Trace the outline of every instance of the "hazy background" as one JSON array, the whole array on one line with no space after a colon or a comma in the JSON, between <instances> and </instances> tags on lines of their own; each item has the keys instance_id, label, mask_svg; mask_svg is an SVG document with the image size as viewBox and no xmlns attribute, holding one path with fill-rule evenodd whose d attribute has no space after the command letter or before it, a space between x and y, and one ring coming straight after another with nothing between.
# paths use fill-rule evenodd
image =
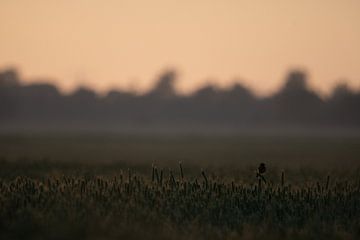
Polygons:
<instances>
[{"instance_id":1,"label":"hazy background","mask_svg":"<svg viewBox=\"0 0 360 240\"><path fill-rule=\"evenodd\" d=\"M311 133L316 129L322 128L326 132L337 132L339 128L352 134L359 132L360 118L358 111L360 104L360 14L360 1L287 1L283 0L267 1L226 0L222 1L174 1L164 0L142 1L114 1L86 0L72 1L32 0L2 0L0 4L0 130L13 130L20 132L26 129L47 130L51 129L88 130L102 129L112 132L118 130L144 131L182 130L227 131L231 133L236 129L279 132L278 129L306 129Z\"/></svg>"},{"instance_id":2,"label":"hazy background","mask_svg":"<svg viewBox=\"0 0 360 240\"><path fill-rule=\"evenodd\" d=\"M360 239L360 191L360 0L118 0L0 0L0 239L249 239Z\"/></svg>"},{"instance_id":3,"label":"hazy background","mask_svg":"<svg viewBox=\"0 0 360 240\"><path fill-rule=\"evenodd\" d=\"M80 85L85 85L103 93L111 88L129 89L140 92L144 92L150 89L159 72L170 67L178 69L180 75L177 87L181 92L189 93L208 81L224 87L238 81L255 90L256 94L264 96L274 92L279 88L288 69L293 68L306 69L309 73L310 85L323 94L328 94L337 82L342 79L352 87L360 89L360 26L360 2L356 0L307 0L297 1L277 0L271 1L247 0L186 0L182 1L168 0L141 1L137 0L61 0L0 0L0 69L15 67L19 70L24 83L44 81L58 85L62 91L70 91Z\"/></svg>"}]
</instances>

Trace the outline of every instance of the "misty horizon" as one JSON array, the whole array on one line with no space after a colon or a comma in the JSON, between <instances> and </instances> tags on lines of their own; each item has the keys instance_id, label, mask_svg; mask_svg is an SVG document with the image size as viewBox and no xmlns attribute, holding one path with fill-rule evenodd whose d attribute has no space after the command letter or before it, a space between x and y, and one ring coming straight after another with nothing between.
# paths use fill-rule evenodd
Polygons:
<instances>
[{"instance_id":1,"label":"misty horizon","mask_svg":"<svg viewBox=\"0 0 360 240\"><path fill-rule=\"evenodd\" d=\"M350 91L354 93L360 92L360 88L354 87L348 83L346 77L338 78L338 81L334 85L330 87L330 91L326 92L313 86L313 82L308 79L311 74L306 69L300 68L289 68L282 77L278 87L267 93L260 93L256 87L252 87L247 84L244 78L238 77L234 77L230 84L224 86L216 82L217 78L207 77L204 83L190 90L186 91L179 89L179 83L181 83L181 71L175 68L164 68L155 75L147 79L152 79L149 87L145 89L136 89L136 84L130 87L109 87L104 92L94 87L87 84L79 84L70 89L64 89L58 84L53 82L54 78L48 77L42 77L28 78L25 80L17 67L4 67L0 69L0 73L3 74L7 72L14 72L18 80L18 84L23 86L40 85L51 85L55 87L59 93L65 96L71 95L82 89L86 89L92 91L100 98L105 97L110 93L115 91L132 94L138 96L143 96L151 92L157 85L160 78L165 74L169 72L174 73L174 82L172 85L177 96L190 96L205 87L211 87L218 91L227 91L239 85L247 89L255 96L260 99L269 97L275 94L281 90L286 80L287 75L291 72L303 72L306 76L306 88L317 93L316 94L323 99L329 98L333 95L335 90L340 86L345 87ZM101 79L97 80L101 82Z\"/></svg>"},{"instance_id":2,"label":"misty horizon","mask_svg":"<svg viewBox=\"0 0 360 240\"><path fill-rule=\"evenodd\" d=\"M221 87L229 87L237 78L257 95L264 96L272 94L281 86L283 77L288 69L304 69L311 73L309 84L326 97L339 80L346 82L351 88L360 89L360 71L358 67L360 55L359 1L296 1L276 0L271 2L223 1L212 3L202 0L196 2L158 0L148 1L110 1L105 3L99 0L87 1L67 1L54 3L44 0L34 0L28 3L21 0L13 0L0 2L0 34L2 38L0 46L0 66L7 67L14 66L21 71L23 82L29 82L44 77L64 91L68 92L80 85L88 86L102 93L113 87L121 89L134 89L142 93L151 89L155 78L164 67L179 69L180 74L176 89L182 93L190 93L210 80Z\"/></svg>"},{"instance_id":3,"label":"misty horizon","mask_svg":"<svg viewBox=\"0 0 360 240\"><path fill-rule=\"evenodd\" d=\"M323 98L309 86L307 73L297 70L289 71L284 80L282 87L272 95L264 97L257 96L248 88L238 83L227 89L221 89L211 84L205 85L188 95L180 95L176 89L177 73L171 69L160 74L152 89L145 93L140 95L131 92L114 90L103 96L98 95L94 90L87 88L79 88L70 94L63 95L57 87L49 83L43 83L23 85L22 81L15 70L10 69L0 73L0 121L2 128L22 129L26 128L45 129L49 126L56 129L100 129L104 128L109 130L124 129L135 129L148 128L155 132L160 129L195 129L204 128L211 131L222 128L237 129L257 129L261 126L268 128L322 128L326 127L332 132L331 128L360 128L360 115L358 110L360 106L360 92L351 89L345 84L339 84L328 98Z\"/></svg>"},{"instance_id":4,"label":"misty horizon","mask_svg":"<svg viewBox=\"0 0 360 240\"><path fill-rule=\"evenodd\" d=\"M262 239L360 239L360 66L360 0L302 0L298 1L276 0L171 1L167 0L76 0L0 0L0 239L151 239L198 240Z\"/></svg>"}]
</instances>

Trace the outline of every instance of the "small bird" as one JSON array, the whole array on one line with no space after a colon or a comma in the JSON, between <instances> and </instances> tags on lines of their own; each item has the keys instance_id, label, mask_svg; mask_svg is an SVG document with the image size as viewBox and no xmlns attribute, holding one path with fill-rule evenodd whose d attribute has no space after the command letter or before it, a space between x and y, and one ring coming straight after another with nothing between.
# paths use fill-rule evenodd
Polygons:
<instances>
[{"instance_id":1,"label":"small bird","mask_svg":"<svg viewBox=\"0 0 360 240\"><path fill-rule=\"evenodd\" d=\"M258 168L258 173L261 174L265 173L266 171L265 163L260 163L259 167Z\"/></svg>"},{"instance_id":2,"label":"small bird","mask_svg":"<svg viewBox=\"0 0 360 240\"><path fill-rule=\"evenodd\" d=\"M263 175L266 171L265 163L260 163L259 167L258 168L258 172L257 170L256 176L259 180L261 182L262 180L265 184L266 182L266 180L264 176Z\"/></svg>"}]
</instances>

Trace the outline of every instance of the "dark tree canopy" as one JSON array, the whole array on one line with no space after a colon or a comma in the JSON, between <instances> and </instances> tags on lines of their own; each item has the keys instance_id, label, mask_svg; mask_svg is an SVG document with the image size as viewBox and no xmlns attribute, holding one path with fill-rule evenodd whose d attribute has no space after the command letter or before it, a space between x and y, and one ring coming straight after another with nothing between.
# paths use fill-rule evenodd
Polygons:
<instances>
[{"instance_id":1,"label":"dark tree canopy","mask_svg":"<svg viewBox=\"0 0 360 240\"><path fill-rule=\"evenodd\" d=\"M277 93L265 98L256 97L251 91L239 83L235 84L227 89L221 89L211 85L205 85L190 95L179 95L175 89L177 76L176 71L166 71L161 74L152 89L147 93L142 95L116 90L109 91L105 96L99 96L91 89L82 87L67 95L60 93L56 87L48 83L22 84L15 69L11 69L0 72L0 125L18 127L31 125L42 126L49 124L56 126L81 126L98 127L155 126L178 127L210 125L214 128L224 126L252 128L260 125L271 126L302 126L306 127L323 126L360 127L360 93L352 90L345 84L340 84L334 88L332 95L326 99L322 98L308 86L306 73L296 70L289 73L286 78L283 86Z\"/></svg>"}]
</instances>

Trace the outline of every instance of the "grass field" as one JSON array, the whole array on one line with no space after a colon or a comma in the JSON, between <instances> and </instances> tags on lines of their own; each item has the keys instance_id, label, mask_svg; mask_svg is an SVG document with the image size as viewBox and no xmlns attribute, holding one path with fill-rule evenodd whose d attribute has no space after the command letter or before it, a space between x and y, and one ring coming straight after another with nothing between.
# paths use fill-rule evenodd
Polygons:
<instances>
[{"instance_id":1,"label":"grass field","mask_svg":"<svg viewBox=\"0 0 360 240\"><path fill-rule=\"evenodd\" d=\"M322 137L186 136L179 137L161 136L60 135L1 135L0 140L0 239L193 239L358 239L360 235L360 139L355 137L329 138ZM255 172L260 161L266 163L267 171L265 175L266 183L259 184ZM178 161L182 162L182 175Z\"/></svg>"}]
</instances>

